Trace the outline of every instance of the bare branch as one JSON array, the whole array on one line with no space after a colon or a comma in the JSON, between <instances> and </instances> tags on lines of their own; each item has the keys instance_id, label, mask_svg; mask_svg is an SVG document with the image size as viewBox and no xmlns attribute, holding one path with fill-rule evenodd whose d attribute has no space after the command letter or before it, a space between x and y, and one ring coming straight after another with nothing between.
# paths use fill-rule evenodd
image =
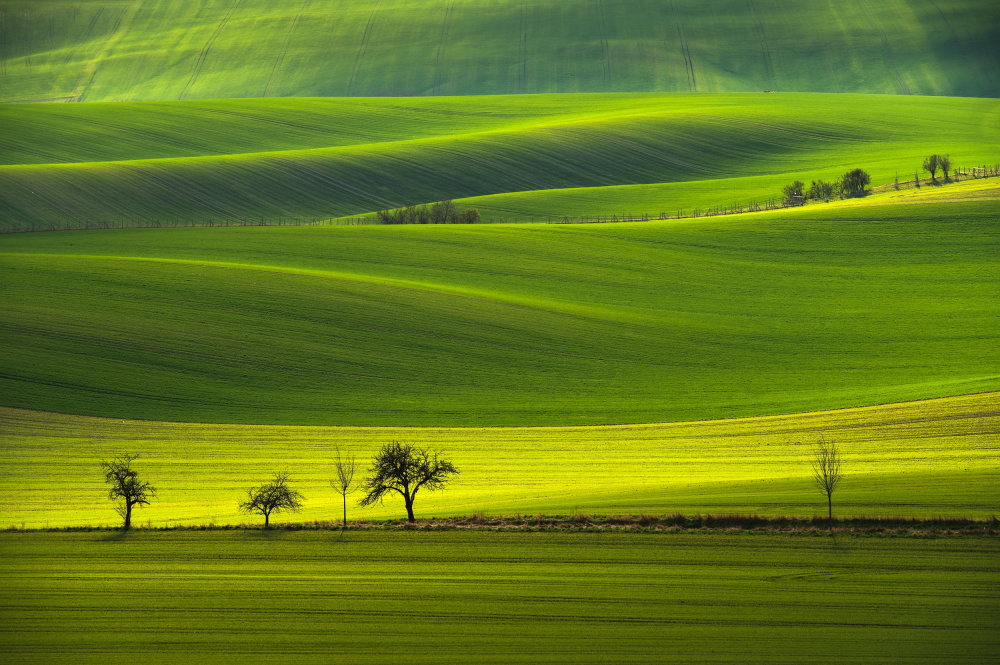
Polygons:
<instances>
[{"instance_id":1,"label":"bare branch","mask_svg":"<svg viewBox=\"0 0 1000 665\"><path fill-rule=\"evenodd\" d=\"M111 485L108 495L109 499L117 502L116 511L124 519L123 528L130 529L132 508L136 505L148 505L151 499L156 496L156 489L148 482L139 480L137 471L132 468L132 464L140 456L126 453L114 458L110 461L102 460L100 464L105 476L105 482Z\"/></svg>"},{"instance_id":2,"label":"bare branch","mask_svg":"<svg viewBox=\"0 0 1000 665\"><path fill-rule=\"evenodd\" d=\"M287 484L289 476L286 470L285 472L275 472L273 480L258 487L247 489L247 500L239 503L239 509L244 512L262 514L265 518L265 528L269 526L269 517L272 512L289 511L297 511L301 509L304 498L299 492L289 488Z\"/></svg>"},{"instance_id":3,"label":"bare branch","mask_svg":"<svg viewBox=\"0 0 1000 665\"><path fill-rule=\"evenodd\" d=\"M812 462L813 480L816 487L828 497L829 516L832 520L832 496L842 478L842 461L837 444L823 439L817 444Z\"/></svg>"}]
</instances>

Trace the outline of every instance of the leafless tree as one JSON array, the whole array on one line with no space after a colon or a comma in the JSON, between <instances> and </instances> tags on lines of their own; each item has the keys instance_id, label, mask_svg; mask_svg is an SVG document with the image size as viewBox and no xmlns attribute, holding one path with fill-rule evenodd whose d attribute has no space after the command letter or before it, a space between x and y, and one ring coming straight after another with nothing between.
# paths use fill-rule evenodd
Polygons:
<instances>
[{"instance_id":1,"label":"leafless tree","mask_svg":"<svg viewBox=\"0 0 1000 665\"><path fill-rule=\"evenodd\" d=\"M821 440L815 448L812 463L814 484L828 497L828 519L832 520L832 496L842 477L842 462L837 443Z\"/></svg>"},{"instance_id":2,"label":"leafless tree","mask_svg":"<svg viewBox=\"0 0 1000 665\"><path fill-rule=\"evenodd\" d=\"M426 450L393 441L383 447L375 457L373 465L361 488L367 494L360 501L360 506L367 506L377 502L381 503L389 492L396 492L403 497L409 522L415 521L413 505L417 492L425 487L430 491L442 489L448 481L448 476L460 473L449 461L439 460L437 453L430 453Z\"/></svg>"},{"instance_id":3,"label":"leafless tree","mask_svg":"<svg viewBox=\"0 0 1000 665\"><path fill-rule=\"evenodd\" d=\"M343 458L339 446L336 449L336 458L334 463L336 471L336 478L330 480L330 484L338 493L342 494L343 500L343 524L345 527L347 523L346 514L346 496L350 493L354 492L357 488L354 483L354 478L356 466L356 461L355 456L349 453Z\"/></svg>"},{"instance_id":4,"label":"leafless tree","mask_svg":"<svg viewBox=\"0 0 1000 665\"><path fill-rule=\"evenodd\" d=\"M100 464L105 475L105 482L110 484L109 499L119 502L116 508L117 512L124 519L123 530L129 529L131 525L131 518L133 507L137 505L148 505L151 498L156 496L155 488L147 482L139 480L137 471L132 468L132 464L139 456L125 453L110 461L102 460Z\"/></svg>"},{"instance_id":5,"label":"leafless tree","mask_svg":"<svg viewBox=\"0 0 1000 665\"><path fill-rule=\"evenodd\" d=\"M239 504L239 508L242 512L263 514L265 518L265 528L269 528L269 517L272 512L279 512L284 510L297 511L301 509L304 497L298 492L288 487L288 472L275 472L273 480L258 487L247 489L247 499Z\"/></svg>"}]
</instances>

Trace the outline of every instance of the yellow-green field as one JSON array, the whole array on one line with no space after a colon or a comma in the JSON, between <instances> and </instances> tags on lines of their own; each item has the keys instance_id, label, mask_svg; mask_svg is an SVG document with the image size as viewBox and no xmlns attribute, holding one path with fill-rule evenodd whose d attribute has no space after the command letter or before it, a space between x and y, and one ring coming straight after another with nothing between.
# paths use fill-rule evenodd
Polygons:
<instances>
[{"instance_id":1,"label":"yellow-green field","mask_svg":"<svg viewBox=\"0 0 1000 665\"><path fill-rule=\"evenodd\" d=\"M416 504L417 517L486 514L732 513L811 516L825 512L824 497L810 485L810 449L822 436L843 446L846 478L834 498L837 515L987 517L1000 508L1000 393L796 415L699 422L599 427L496 428L373 428L205 425L76 417L12 409L2 409L0 505L4 506L2 526L31 527L116 524L119 520L106 497L97 461L125 450L142 454L136 468L160 490L157 501L137 514L137 523L157 525L255 522L235 510L242 491L277 469L287 469L306 498L304 511L278 521L336 520L341 512L340 498L328 485L335 445L355 453L364 468L377 447L396 438L441 450L462 472L446 492L420 495ZM349 519L405 517L401 503L363 510L349 503Z\"/></svg>"}]
</instances>

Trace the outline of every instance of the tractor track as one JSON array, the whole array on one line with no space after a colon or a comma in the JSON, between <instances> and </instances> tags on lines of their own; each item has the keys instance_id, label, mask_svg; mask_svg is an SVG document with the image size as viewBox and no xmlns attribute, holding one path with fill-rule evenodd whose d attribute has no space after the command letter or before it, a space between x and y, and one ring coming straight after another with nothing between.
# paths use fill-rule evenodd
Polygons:
<instances>
[{"instance_id":1,"label":"tractor track","mask_svg":"<svg viewBox=\"0 0 1000 665\"><path fill-rule=\"evenodd\" d=\"M761 44L762 56L765 69L765 73L770 83L770 87L773 91L775 79L771 56L763 23L759 18L755 5L754 0L747 0L747 6L750 13Z\"/></svg>"},{"instance_id":2,"label":"tractor track","mask_svg":"<svg viewBox=\"0 0 1000 665\"><path fill-rule=\"evenodd\" d=\"M279 56L273 66L264 90L263 97L270 97L273 80L276 73L280 71L282 65L287 53L292 38L297 28L303 14L308 5L310 4L311 0L305 0L302 6L292 22L291 26L282 46Z\"/></svg>"},{"instance_id":3,"label":"tractor track","mask_svg":"<svg viewBox=\"0 0 1000 665\"><path fill-rule=\"evenodd\" d=\"M602 48L602 55L603 75L605 90L610 92L611 88L611 75L610 52L603 6L603 0L597 0L598 8L598 15L600 36Z\"/></svg>"},{"instance_id":4,"label":"tractor track","mask_svg":"<svg viewBox=\"0 0 1000 665\"><path fill-rule=\"evenodd\" d=\"M380 0L376 0L375 4L367 22L360 47L356 57L348 87L347 96L354 96L355 94L360 68L363 62L371 36L379 9Z\"/></svg>"},{"instance_id":5,"label":"tractor track","mask_svg":"<svg viewBox=\"0 0 1000 665\"><path fill-rule=\"evenodd\" d=\"M179 99L186 99L189 90L192 85L200 74L211 48L215 41L222 32L240 5L243 0L234 0L234 3L218 25L202 49L195 64L194 69L189 79L182 90Z\"/></svg>"},{"instance_id":6,"label":"tractor track","mask_svg":"<svg viewBox=\"0 0 1000 665\"><path fill-rule=\"evenodd\" d=\"M518 65L518 76L517 93L524 93L526 89L526 75L527 57L526 52L527 30L525 11L525 0L521 0L520 7L520 29L519 42Z\"/></svg>"},{"instance_id":7,"label":"tractor track","mask_svg":"<svg viewBox=\"0 0 1000 665\"><path fill-rule=\"evenodd\" d=\"M441 30L438 50L436 55L433 79L432 95L440 95L440 90L442 82L442 75L441 68L445 55L448 36L454 5L454 0L452 0L448 5L445 11L445 15Z\"/></svg>"},{"instance_id":8,"label":"tractor track","mask_svg":"<svg viewBox=\"0 0 1000 665\"><path fill-rule=\"evenodd\" d=\"M130 7L126 5L119 14L107 36L102 43L97 52L95 59L89 63L94 67L90 72L90 76L85 85L81 87L81 83L87 72L86 68L77 81L74 88L74 95L77 101L83 101L87 91L92 84L103 62L103 56L108 51L108 46L116 35Z\"/></svg>"},{"instance_id":9,"label":"tractor track","mask_svg":"<svg viewBox=\"0 0 1000 665\"><path fill-rule=\"evenodd\" d=\"M887 34L868 4L867 0L861 0L862 6L874 26L878 32L885 52L886 63L890 71L895 78L899 87L901 94L912 95L911 90L902 77L900 73L897 60L888 38Z\"/></svg>"},{"instance_id":10,"label":"tractor track","mask_svg":"<svg viewBox=\"0 0 1000 665\"><path fill-rule=\"evenodd\" d=\"M671 5L675 18L678 35L681 44L682 56L684 60L687 80L690 92L696 92L697 88L693 66L689 48L680 18L673 0L671 0Z\"/></svg>"}]
</instances>

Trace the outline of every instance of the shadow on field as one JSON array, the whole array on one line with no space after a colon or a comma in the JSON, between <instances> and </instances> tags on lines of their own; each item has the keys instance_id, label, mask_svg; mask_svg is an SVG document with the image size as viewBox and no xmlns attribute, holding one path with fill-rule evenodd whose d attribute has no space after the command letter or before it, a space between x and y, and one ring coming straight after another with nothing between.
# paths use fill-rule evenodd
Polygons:
<instances>
[{"instance_id":1,"label":"shadow on field","mask_svg":"<svg viewBox=\"0 0 1000 665\"><path fill-rule=\"evenodd\" d=\"M99 542L125 542L131 539L132 531L119 529L111 532L98 539Z\"/></svg>"}]
</instances>

